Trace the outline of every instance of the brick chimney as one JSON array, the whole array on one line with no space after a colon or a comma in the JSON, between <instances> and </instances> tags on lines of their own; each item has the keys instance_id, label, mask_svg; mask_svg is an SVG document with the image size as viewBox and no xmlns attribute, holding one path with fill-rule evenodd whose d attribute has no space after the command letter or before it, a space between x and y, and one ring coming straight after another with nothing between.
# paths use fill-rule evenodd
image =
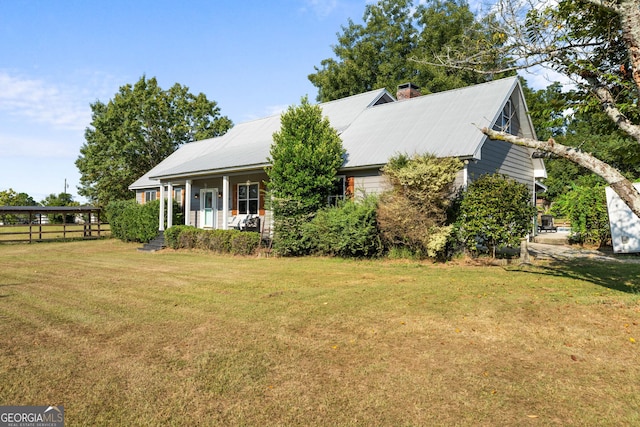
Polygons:
<instances>
[{"instance_id":1,"label":"brick chimney","mask_svg":"<svg viewBox=\"0 0 640 427\"><path fill-rule=\"evenodd\" d=\"M420 87L412 83L405 83L398 86L396 97L398 101L404 100L421 96Z\"/></svg>"}]
</instances>

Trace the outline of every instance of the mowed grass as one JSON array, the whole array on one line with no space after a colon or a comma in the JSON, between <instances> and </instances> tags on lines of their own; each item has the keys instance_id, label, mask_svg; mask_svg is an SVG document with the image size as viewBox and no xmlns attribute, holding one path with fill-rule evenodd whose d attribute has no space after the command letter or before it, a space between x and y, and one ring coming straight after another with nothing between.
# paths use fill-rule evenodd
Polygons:
<instances>
[{"instance_id":1,"label":"mowed grass","mask_svg":"<svg viewBox=\"0 0 640 427\"><path fill-rule=\"evenodd\" d=\"M99 241L0 246L0 405L64 405L66 425L256 425L338 425L395 426L460 425L512 426L543 425L608 426L640 425L640 296L632 291L640 282L640 264L586 262L516 267L477 266L459 262L444 265L403 261L350 261L320 258L288 259L219 256L201 252L138 253L137 246L106 239Z\"/></svg>"}]
</instances>

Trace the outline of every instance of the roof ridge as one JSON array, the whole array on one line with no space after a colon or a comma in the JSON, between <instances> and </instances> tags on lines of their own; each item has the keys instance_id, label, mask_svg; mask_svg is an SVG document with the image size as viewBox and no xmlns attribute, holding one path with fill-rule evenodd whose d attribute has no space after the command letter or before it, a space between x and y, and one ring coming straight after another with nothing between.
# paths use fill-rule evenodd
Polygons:
<instances>
[{"instance_id":1,"label":"roof ridge","mask_svg":"<svg viewBox=\"0 0 640 427\"><path fill-rule=\"evenodd\" d=\"M519 76L510 76L481 83L464 86L452 89L435 92L424 94L420 96L406 99L401 102L411 101L427 97L432 97L434 96L448 94L461 91L481 88L485 86L494 84L508 80L517 80ZM386 105L385 103L380 105Z\"/></svg>"}]
</instances>

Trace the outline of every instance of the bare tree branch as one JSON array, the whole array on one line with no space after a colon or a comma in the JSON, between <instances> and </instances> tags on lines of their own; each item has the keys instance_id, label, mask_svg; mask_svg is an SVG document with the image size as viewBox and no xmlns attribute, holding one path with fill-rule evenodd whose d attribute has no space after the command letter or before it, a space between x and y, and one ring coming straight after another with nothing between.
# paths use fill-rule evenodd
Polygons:
<instances>
[{"instance_id":1,"label":"bare tree branch","mask_svg":"<svg viewBox=\"0 0 640 427\"><path fill-rule=\"evenodd\" d=\"M555 154L571 161L590 170L605 179L612 188L631 209L640 218L640 194L629 180L622 175L617 169L587 153L581 151L573 147L569 147L558 143L551 139L544 141L521 137L487 128L485 127L480 130L491 139L508 142L512 144L544 151Z\"/></svg>"},{"instance_id":2,"label":"bare tree branch","mask_svg":"<svg viewBox=\"0 0 640 427\"><path fill-rule=\"evenodd\" d=\"M640 125L637 125L630 121L617 107L612 94L606 87L600 86L595 88L593 92L600 101L604 111L619 128L640 143Z\"/></svg>"}]
</instances>

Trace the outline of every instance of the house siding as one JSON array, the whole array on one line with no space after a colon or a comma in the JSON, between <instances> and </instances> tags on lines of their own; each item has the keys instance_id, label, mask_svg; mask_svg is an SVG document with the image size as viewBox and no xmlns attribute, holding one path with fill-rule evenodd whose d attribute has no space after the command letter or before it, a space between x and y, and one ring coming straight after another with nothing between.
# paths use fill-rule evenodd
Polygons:
<instances>
[{"instance_id":1,"label":"house siding","mask_svg":"<svg viewBox=\"0 0 640 427\"><path fill-rule=\"evenodd\" d=\"M374 194L378 194L389 188L389 184L387 183L386 178L382 175L379 167L366 170L354 171L345 171L339 173L346 175L348 180L353 182L353 188L352 188L354 199L360 199L367 195Z\"/></svg>"},{"instance_id":2,"label":"house siding","mask_svg":"<svg viewBox=\"0 0 640 427\"><path fill-rule=\"evenodd\" d=\"M517 146L503 141L487 140L483 146L481 152L481 159L476 162L470 162L468 166L468 176L470 181L477 179L481 176L487 174L501 173L509 176L517 181L526 185L530 192L534 191L533 185L534 179L533 167L529 152L526 148Z\"/></svg>"}]
</instances>

